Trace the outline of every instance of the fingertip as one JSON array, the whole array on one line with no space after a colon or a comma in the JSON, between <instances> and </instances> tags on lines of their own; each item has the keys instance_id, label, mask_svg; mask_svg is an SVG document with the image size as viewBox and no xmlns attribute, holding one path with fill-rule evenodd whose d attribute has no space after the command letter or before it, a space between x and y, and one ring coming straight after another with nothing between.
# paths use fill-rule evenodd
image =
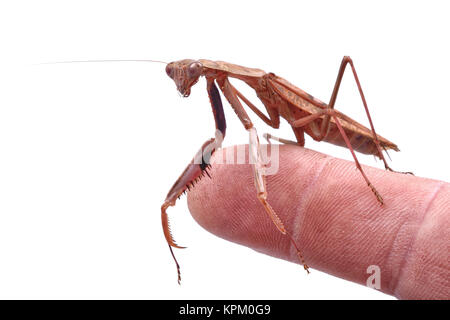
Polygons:
<instances>
[{"instance_id":1,"label":"fingertip","mask_svg":"<svg viewBox=\"0 0 450 320\"><path fill-rule=\"evenodd\" d=\"M385 204L381 206L374 194L356 169L353 162L338 159L296 146L280 145L278 172L267 177L268 200L296 242L309 266L357 283L366 284L368 267L375 265L381 267L381 290L392 295L398 285L402 270L407 264L405 256L414 241L414 236L422 221L423 213L429 205L436 188L437 181L382 170L364 166L364 171L383 198ZM203 227L217 236L275 257L299 263L297 256L288 238L279 232L265 212L256 195L251 165L245 164L213 164L211 172L212 179L203 179L188 195L188 205L194 219Z\"/></svg>"}]
</instances>

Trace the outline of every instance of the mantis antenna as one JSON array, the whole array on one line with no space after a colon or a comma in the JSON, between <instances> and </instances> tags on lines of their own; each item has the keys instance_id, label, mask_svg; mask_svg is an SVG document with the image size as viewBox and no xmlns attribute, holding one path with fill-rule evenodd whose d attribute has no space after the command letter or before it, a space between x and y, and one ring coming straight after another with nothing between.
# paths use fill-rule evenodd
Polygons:
<instances>
[{"instance_id":1,"label":"mantis antenna","mask_svg":"<svg viewBox=\"0 0 450 320\"><path fill-rule=\"evenodd\" d=\"M46 62L42 63L38 63L38 65L53 64L58 64L77 63L84 63L95 62L93 63L102 62L146 62L157 63L168 64L167 62L156 60L151 60L127 59L111 60L107 60L103 59L101 60L78 60L66 61Z\"/></svg>"}]
</instances>

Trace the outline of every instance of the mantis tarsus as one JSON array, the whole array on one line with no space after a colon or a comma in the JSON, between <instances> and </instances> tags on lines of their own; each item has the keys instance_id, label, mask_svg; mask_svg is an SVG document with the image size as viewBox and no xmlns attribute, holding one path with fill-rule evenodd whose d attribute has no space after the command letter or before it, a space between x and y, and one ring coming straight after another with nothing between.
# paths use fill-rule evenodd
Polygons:
<instances>
[{"instance_id":1,"label":"mantis tarsus","mask_svg":"<svg viewBox=\"0 0 450 320\"><path fill-rule=\"evenodd\" d=\"M393 171L388 165L382 151L389 149L400 151L395 144L376 134L367 105L352 59L346 55L342 61L331 97L328 105L273 73L267 73L259 69L245 67L221 61L187 59L168 63L166 67L166 73L175 82L177 89L183 97L188 97L192 86L196 84L201 76L206 77L207 89L215 121L216 131L220 135L205 142L197 155L186 168L170 190L161 208L161 212L163 231L177 268L179 284L181 280L180 268L171 247L184 248L176 244L170 232L167 208L175 205L177 199L205 174L209 175L209 158L220 146L226 132L226 121L218 87L234 110L244 127L249 133L250 142L249 149L250 157L255 160L253 167L257 197L279 231L290 239L305 270L310 272L296 243L276 213L267 200L266 180L262 163L257 132L241 102L248 106L256 115L272 128L279 128L281 116L290 124L297 140L276 139L281 142L305 146L304 133L309 134L315 141L323 141L349 148L357 168L381 205L383 204L383 199L367 177L356 156L354 151L379 157L387 170ZM370 129L357 122L334 108L343 75L347 65L350 65L370 124ZM266 108L267 116L252 103L230 83L229 78L233 78L243 81L253 89ZM89 61L68 61L73 62L134 61L161 62L150 60L93 60ZM274 137L268 134L264 136L269 142ZM210 150L206 158L204 150Z\"/></svg>"}]
</instances>

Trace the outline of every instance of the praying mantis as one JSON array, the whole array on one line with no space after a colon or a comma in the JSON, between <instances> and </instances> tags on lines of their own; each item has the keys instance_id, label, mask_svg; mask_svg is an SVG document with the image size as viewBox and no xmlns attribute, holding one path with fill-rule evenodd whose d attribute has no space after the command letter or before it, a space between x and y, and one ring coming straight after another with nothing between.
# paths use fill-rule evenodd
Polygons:
<instances>
[{"instance_id":1,"label":"praying mantis","mask_svg":"<svg viewBox=\"0 0 450 320\"><path fill-rule=\"evenodd\" d=\"M258 117L269 126L276 129L280 127L280 117L285 119L293 130L296 141L292 141L275 137L269 134L264 135L268 142L273 139L283 143L294 144L303 147L305 143L304 134L307 134L317 141L323 141L348 148L361 175L379 203L383 205L383 198L366 175L357 158L355 151L365 154L374 155L382 160L386 170L393 171L389 166L382 151L392 150L399 151L397 145L376 133L362 88L352 59L345 55L342 60L332 94L328 104L321 101L273 73L267 73L261 69L249 68L221 61L185 59L168 63L154 60L99 60L55 62L57 63L88 62L129 61L156 62L166 64L166 73L175 82L178 92L184 97L188 97L192 88L202 76L206 78L206 86L215 122L216 132L215 137L206 141L169 191L161 207L161 216L163 232L177 269L178 283L181 283L180 267L172 248L186 248L176 244L170 230L167 208L175 206L177 199L205 175L209 176L210 160L213 153L219 149L226 132L226 121L220 91L233 109L249 135L249 154L252 164L257 197L265 211L279 231L290 240L305 270L309 273L309 268L304 259L298 246L278 215L267 200L267 193L265 167L262 160L258 134L242 102ZM345 68L350 65L370 125L370 129L335 109L335 105ZM230 77L244 82L254 90L266 109L267 116L231 84Z\"/></svg>"},{"instance_id":2,"label":"praying mantis","mask_svg":"<svg viewBox=\"0 0 450 320\"><path fill-rule=\"evenodd\" d=\"M189 97L191 89L203 75L206 79L207 89L216 125L216 137L205 142L200 150L169 191L161 209L163 231L177 268L178 284L181 280L180 267L171 248L185 248L176 244L170 230L167 208L175 205L177 199L205 174L209 175L209 158L219 148L226 132L226 122L219 89L231 106L249 135L249 156L253 160L253 170L257 197L268 215L280 232L289 238L305 270L309 273L309 269L296 243L267 199L266 177L261 157L260 146L257 132L244 107L242 102L270 127L278 129L281 116L291 125L297 141L292 141L276 138L280 142L305 146L304 133L317 141L323 141L349 148L357 168L379 203L383 206L383 198L366 175L356 156L355 151L376 156L382 160L386 169L392 171L383 155L382 150L392 150L399 151L397 145L376 133L353 61L349 56L344 56L339 69L337 79L328 105L273 73L267 73L259 69L245 67L221 61L213 61L204 59L196 60L187 59L168 63L166 67L166 73L175 83L178 91L184 97ZM342 79L347 65L350 65L357 86L370 124L370 129L352 119L334 108ZM253 104L231 84L229 77L241 80L251 87L266 108L267 116ZM265 138L269 141L276 137L266 134ZM201 161L193 161L200 157Z\"/></svg>"}]
</instances>

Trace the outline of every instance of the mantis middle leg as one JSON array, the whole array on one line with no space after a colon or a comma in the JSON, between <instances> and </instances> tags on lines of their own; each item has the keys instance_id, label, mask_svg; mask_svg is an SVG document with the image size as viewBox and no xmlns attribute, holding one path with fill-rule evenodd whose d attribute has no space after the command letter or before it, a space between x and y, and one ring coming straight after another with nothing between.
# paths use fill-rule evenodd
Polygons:
<instances>
[{"instance_id":1,"label":"mantis middle leg","mask_svg":"<svg viewBox=\"0 0 450 320\"><path fill-rule=\"evenodd\" d=\"M295 241L291 235L286 229L283 223L270 204L267 200L267 194L265 168L262 160L259 141L256 130L242 105L239 100L236 92L227 78L216 79L220 88L226 98L231 105L246 129L249 133L249 153L253 169L255 185L257 192L257 197L264 207L267 213L279 231L283 234L287 236L295 249L296 253L304 267L304 268L309 274L309 268L306 264L302 255Z\"/></svg>"}]
</instances>

